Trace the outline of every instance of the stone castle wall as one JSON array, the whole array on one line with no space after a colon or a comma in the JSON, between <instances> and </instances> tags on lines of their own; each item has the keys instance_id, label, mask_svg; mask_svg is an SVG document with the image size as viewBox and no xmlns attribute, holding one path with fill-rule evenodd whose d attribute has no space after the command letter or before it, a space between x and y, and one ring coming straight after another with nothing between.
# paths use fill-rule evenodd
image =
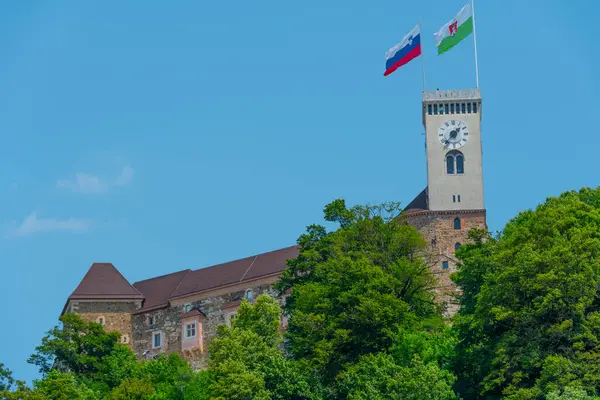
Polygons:
<instances>
[{"instance_id":1,"label":"stone castle wall","mask_svg":"<svg viewBox=\"0 0 600 400\"><path fill-rule=\"evenodd\" d=\"M99 322L99 319L102 318L105 331L116 331L121 333L123 342L130 345L132 334L132 314L136 309L140 307L140 303L132 302L104 301L100 302L81 301L77 302L72 302L72 310L81 316L84 320L88 321Z\"/></svg>"},{"instance_id":2,"label":"stone castle wall","mask_svg":"<svg viewBox=\"0 0 600 400\"><path fill-rule=\"evenodd\" d=\"M450 275L456 271L457 261L455 254L456 243L463 244L469 243L468 232L472 229L487 229L485 211L455 212L451 213L445 212L425 211L417 212L405 216L407 222L421 232L427 244L425 258L432 271L438 277L439 286L436 290L439 296L439 300L447 304L446 316L454 314L458 310L455 298L459 291L450 279ZM454 229L455 217L460 219L460 229ZM448 262L448 268L444 268L444 261Z\"/></svg>"},{"instance_id":3,"label":"stone castle wall","mask_svg":"<svg viewBox=\"0 0 600 400\"><path fill-rule=\"evenodd\" d=\"M207 361L207 351L210 340L216 336L217 326L227 323L226 318L228 313L235 312L241 299L245 297L247 289L251 289L253 299L263 294L267 294L277 299L277 292L273 289L271 284L263 284L228 293L196 300L188 303L178 304L162 309L146 313L133 315L133 350L141 358L145 351L149 352L142 358L149 358L162 353L178 352L181 356L189 361L194 368L201 368L205 366ZM192 309L198 309L207 316L201 323L198 331L202 333L202 352L182 352L182 344L183 326L180 318L185 312L185 304L190 304ZM159 331L163 333L163 347L156 349L152 349L152 333ZM150 327L148 323L150 315L154 317L154 326Z\"/></svg>"}]
</instances>

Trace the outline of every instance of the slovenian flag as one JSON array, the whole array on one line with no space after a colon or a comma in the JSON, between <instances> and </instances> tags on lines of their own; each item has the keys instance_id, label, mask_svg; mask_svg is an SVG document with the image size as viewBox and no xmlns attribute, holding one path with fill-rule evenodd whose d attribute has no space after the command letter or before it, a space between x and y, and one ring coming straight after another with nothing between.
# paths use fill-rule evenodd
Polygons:
<instances>
[{"instance_id":1,"label":"slovenian flag","mask_svg":"<svg viewBox=\"0 0 600 400\"><path fill-rule=\"evenodd\" d=\"M421 44L420 37L421 39L420 24L419 24L407 35L404 38L400 43L388 50L386 57L386 69L383 76L386 76L390 74L400 67L406 64L417 57L421 55Z\"/></svg>"}]
</instances>

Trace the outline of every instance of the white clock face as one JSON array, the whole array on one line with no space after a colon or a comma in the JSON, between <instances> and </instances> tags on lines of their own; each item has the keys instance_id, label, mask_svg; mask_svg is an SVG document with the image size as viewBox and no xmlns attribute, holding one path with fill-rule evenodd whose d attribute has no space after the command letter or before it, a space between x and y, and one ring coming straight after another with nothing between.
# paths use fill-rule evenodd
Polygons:
<instances>
[{"instance_id":1,"label":"white clock face","mask_svg":"<svg viewBox=\"0 0 600 400\"><path fill-rule=\"evenodd\" d=\"M450 120L441 125L438 131L438 136L441 143L445 148L450 149L457 149L463 147L467 143L469 134L467 126L465 122L457 120Z\"/></svg>"}]
</instances>

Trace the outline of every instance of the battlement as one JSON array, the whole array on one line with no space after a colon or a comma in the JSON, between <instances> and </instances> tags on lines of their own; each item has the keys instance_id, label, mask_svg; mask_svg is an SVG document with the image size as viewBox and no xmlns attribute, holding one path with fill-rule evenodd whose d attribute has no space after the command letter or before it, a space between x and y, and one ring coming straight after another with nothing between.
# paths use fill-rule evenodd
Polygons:
<instances>
[{"instance_id":1,"label":"battlement","mask_svg":"<svg viewBox=\"0 0 600 400\"><path fill-rule=\"evenodd\" d=\"M475 89L446 90L426 91L422 93L422 99L423 103L436 102L452 101L456 100L460 101L465 100L481 100L481 92L479 88Z\"/></svg>"}]
</instances>

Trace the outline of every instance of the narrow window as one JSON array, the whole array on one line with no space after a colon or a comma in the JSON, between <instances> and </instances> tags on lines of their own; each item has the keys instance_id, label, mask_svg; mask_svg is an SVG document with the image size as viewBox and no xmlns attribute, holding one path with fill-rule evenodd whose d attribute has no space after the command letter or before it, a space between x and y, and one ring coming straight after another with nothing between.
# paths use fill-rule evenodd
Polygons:
<instances>
[{"instance_id":1,"label":"narrow window","mask_svg":"<svg viewBox=\"0 0 600 400\"><path fill-rule=\"evenodd\" d=\"M439 111L440 115L443 115L444 113L444 106L445 105L441 104L439 106Z\"/></svg>"},{"instance_id":2,"label":"narrow window","mask_svg":"<svg viewBox=\"0 0 600 400\"><path fill-rule=\"evenodd\" d=\"M453 202L456 202L456 195L453 195L452 198L453 198Z\"/></svg>"},{"instance_id":3,"label":"narrow window","mask_svg":"<svg viewBox=\"0 0 600 400\"><path fill-rule=\"evenodd\" d=\"M157 348L161 347L162 343L162 336L160 332L155 332L153 335L153 348Z\"/></svg>"},{"instance_id":4,"label":"narrow window","mask_svg":"<svg viewBox=\"0 0 600 400\"><path fill-rule=\"evenodd\" d=\"M122 338L122 342L125 343L129 342L128 341L128 340L127 336L123 336Z\"/></svg>"},{"instance_id":5,"label":"narrow window","mask_svg":"<svg viewBox=\"0 0 600 400\"><path fill-rule=\"evenodd\" d=\"M192 338L196 337L196 323L186 324L186 338Z\"/></svg>"},{"instance_id":6,"label":"narrow window","mask_svg":"<svg viewBox=\"0 0 600 400\"><path fill-rule=\"evenodd\" d=\"M445 114L449 114L449 106L447 103L445 106Z\"/></svg>"},{"instance_id":7,"label":"narrow window","mask_svg":"<svg viewBox=\"0 0 600 400\"><path fill-rule=\"evenodd\" d=\"M436 104L435 103L433 107L434 111L434 115L438 115L438 105Z\"/></svg>"},{"instance_id":8,"label":"narrow window","mask_svg":"<svg viewBox=\"0 0 600 400\"><path fill-rule=\"evenodd\" d=\"M465 106L466 108L466 104L464 103L461 104L462 114L465 114L466 113Z\"/></svg>"},{"instance_id":9,"label":"narrow window","mask_svg":"<svg viewBox=\"0 0 600 400\"><path fill-rule=\"evenodd\" d=\"M227 314L226 313L225 319L226 317L226 325L230 327L232 322L235 318L236 314L235 312L231 312Z\"/></svg>"},{"instance_id":10,"label":"narrow window","mask_svg":"<svg viewBox=\"0 0 600 400\"><path fill-rule=\"evenodd\" d=\"M455 218L454 221L454 229L457 230L461 230L461 220L459 218Z\"/></svg>"},{"instance_id":11,"label":"narrow window","mask_svg":"<svg viewBox=\"0 0 600 400\"><path fill-rule=\"evenodd\" d=\"M458 198L458 202L461 202L461 197L459 193Z\"/></svg>"},{"instance_id":12,"label":"narrow window","mask_svg":"<svg viewBox=\"0 0 600 400\"><path fill-rule=\"evenodd\" d=\"M477 113L477 104L475 101L473 104L473 113Z\"/></svg>"},{"instance_id":13,"label":"narrow window","mask_svg":"<svg viewBox=\"0 0 600 400\"><path fill-rule=\"evenodd\" d=\"M443 269L447 269L449 268L449 264L448 261L443 261L442 263L442 267Z\"/></svg>"},{"instance_id":14,"label":"narrow window","mask_svg":"<svg viewBox=\"0 0 600 400\"><path fill-rule=\"evenodd\" d=\"M455 245L455 251L459 250L461 246L461 245L458 241Z\"/></svg>"},{"instance_id":15,"label":"narrow window","mask_svg":"<svg viewBox=\"0 0 600 400\"><path fill-rule=\"evenodd\" d=\"M455 114L455 105L453 102L450 106L451 110L451 114Z\"/></svg>"},{"instance_id":16,"label":"narrow window","mask_svg":"<svg viewBox=\"0 0 600 400\"><path fill-rule=\"evenodd\" d=\"M187 304L183 307L185 308L185 312L187 312L191 311L192 307L192 305L191 304Z\"/></svg>"},{"instance_id":17,"label":"narrow window","mask_svg":"<svg viewBox=\"0 0 600 400\"><path fill-rule=\"evenodd\" d=\"M149 316L148 319L148 323L149 327L153 327L154 325L154 318L153 316Z\"/></svg>"},{"instance_id":18,"label":"narrow window","mask_svg":"<svg viewBox=\"0 0 600 400\"><path fill-rule=\"evenodd\" d=\"M456 105L456 113L459 114L460 114L460 105L458 102Z\"/></svg>"},{"instance_id":19,"label":"narrow window","mask_svg":"<svg viewBox=\"0 0 600 400\"><path fill-rule=\"evenodd\" d=\"M254 296L253 291L250 289L249 288L246 292L246 296L247 300L252 300Z\"/></svg>"},{"instance_id":20,"label":"narrow window","mask_svg":"<svg viewBox=\"0 0 600 400\"><path fill-rule=\"evenodd\" d=\"M472 103L467 103L467 112L470 113L471 113Z\"/></svg>"},{"instance_id":21,"label":"narrow window","mask_svg":"<svg viewBox=\"0 0 600 400\"><path fill-rule=\"evenodd\" d=\"M428 115L432 115L432 106L430 103L428 106Z\"/></svg>"},{"instance_id":22,"label":"narrow window","mask_svg":"<svg viewBox=\"0 0 600 400\"><path fill-rule=\"evenodd\" d=\"M454 174L454 156L450 154L449 153L446 157L446 161L447 171L448 174Z\"/></svg>"},{"instance_id":23,"label":"narrow window","mask_svg":"<svg viewBox=\"0 0 600 400\"><path fill-rule=\"evenodd\" d=\"M98 317L97 321L100 325L104 325L105 321L104 317Z\"/></svg>"},{"instance_id":24,"label":"narrow window","mask_svg":"<svg viewBox=\"0 0 600 400\"><path fill-rule=\"evenodd\" d=\"M455 156L456 162L456 170L457 174L463 174L464 172L464 158L462 154L458 154Z\"/></svg>"}]
</instances>

